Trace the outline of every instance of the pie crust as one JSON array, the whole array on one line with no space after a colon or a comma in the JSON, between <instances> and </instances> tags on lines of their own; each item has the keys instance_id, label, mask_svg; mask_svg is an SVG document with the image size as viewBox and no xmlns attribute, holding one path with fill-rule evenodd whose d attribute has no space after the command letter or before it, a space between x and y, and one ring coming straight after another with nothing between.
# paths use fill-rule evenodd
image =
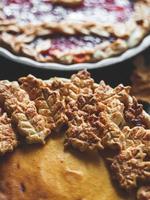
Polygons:
<instances>
[{"instance_id":1,"label":"pie crust","mask_svg":"<svg viewBox=\"0 0 150 200\"><path fill-rule=\"evenodd\" d=\"M112 177L118 183L119 187L130 193L133 189L139 200L143 200L142 198L149 200L150 163L150 116L143 110L143 106L130 94L130 87L121 84L113 88L102 81L96 84L91 77L89 72L85 71L81 71L76 74L73 74L70 79L66 80L59 78L55 78L45 81L30 75L21 78L17 81L12 82L5 80L0 81L0 107L2 111L0 118L0 153L4 154L13 150L17 145L19 149L19 144L23 147L25 143L40 143L45 144L49 136L50 142L56 137L65 137L63 152L73 149L82 152L83 155L87 155L87 153L99 153L104 159L112 173ZM33 149L36 146L32 145Z\"/></svg>"},{"instance_id":2,"label":"pie crust","mask_svg":"<svg viewBox=\"0 0 150 200\"><path fill-rule=\"evenodd\" d=\"M0 45L12 51L18 55L29 57L40 62L54 62L67 64L89 62L96 62L106 58L114 56L122 53L128 49L137 45L150 30L150 0L136 0L132 2L128 0L123 1L113 0L102 0L96 5L97 1L85 0L84 1L78 0L73 1L69 0L62 0L58 1L56 0L48 1L44 4L42 0L38 1L41 5L45 13L40 13L38 9L36 14L31 11L31 17L24 17L29 11L28 6L33 3L32 0L18 0L20 1L3 0L0 4ZM22 2L24 15L20 13L20 3L15 2ZM51 7L53 14L49 16L46 12ZM77 3L80 3L80 5L73 6Z\"/></svg>"}]
</instances>

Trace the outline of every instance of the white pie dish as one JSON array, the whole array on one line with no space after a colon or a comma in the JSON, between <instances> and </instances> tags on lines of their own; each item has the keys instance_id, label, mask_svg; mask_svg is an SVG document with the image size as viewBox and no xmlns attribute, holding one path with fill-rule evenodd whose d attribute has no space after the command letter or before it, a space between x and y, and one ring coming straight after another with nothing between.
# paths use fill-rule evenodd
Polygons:
<instances>
[{"instance_id":1,"label":"white pie dish","mask_svg":"<svg viewBox=\"0 0 150 200\"><path fill-rule=\"evenodd\" d=\"M147 35L139 45L133 48L129 49L125 52L118 56L113 57L105 59L95 63L85 63L77 64L65 65L57 63L41 63L29 58L15 55L8 50L2 47L0 47L0 55L1 55L8 59L18 63L27 65L31 67L43 69L52 70L63 70L68 71L86 69L93 69L107 67L111 65L119 63L124 61L135 56L150 46L150 35Z\"/></svg>"}]
</instances>

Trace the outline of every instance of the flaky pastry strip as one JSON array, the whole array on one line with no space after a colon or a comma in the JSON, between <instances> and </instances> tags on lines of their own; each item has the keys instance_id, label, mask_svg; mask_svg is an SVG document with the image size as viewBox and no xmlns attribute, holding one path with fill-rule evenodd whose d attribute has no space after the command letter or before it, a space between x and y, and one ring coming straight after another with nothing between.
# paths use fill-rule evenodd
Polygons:
<instances>
[{"instance_id":1,"label":"flaky pastry strip","mask_svg":"<svg viewBox=\"0 0 150 200\"><path fill-rule=\"evenodd\" d=\"M11 119L7 116L6 112L4 112L1 108L0 111L0 154L2 154L2 155L6 153L7 152L13 151L15 147L16 147L18 143L17 139L16 134L13 129L11 123Z\"/></svg>"},{"instance_id":2,"label":"flaky pastry strip","mask_svg":"<svg viewBox=\"0 0 150 200\"><path fill-rule=\"evenodd\" d=\"M5 111L11 116L12 120L15 124L18 132L22 135L25 136L26 140L30 143L34 143L39 142L44 143L46 137L49 133L49 129L46 126L46 125L45 121L43 117L37 113L37 110L33 101L30 101L28 94L23 90L22 90L17 82L1 81L0 82L0 103L4 108Z\"/></svg>"}]
</instances>

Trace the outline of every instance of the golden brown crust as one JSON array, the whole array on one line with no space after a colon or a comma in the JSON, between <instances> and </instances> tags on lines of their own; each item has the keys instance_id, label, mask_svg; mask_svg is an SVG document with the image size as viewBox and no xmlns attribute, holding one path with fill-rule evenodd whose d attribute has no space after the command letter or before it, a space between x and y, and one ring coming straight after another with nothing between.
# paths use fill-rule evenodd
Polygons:
<instances>
[{"instance_id":1,"label":"golden brown crust","mask_svg":"<svg viewBox=\"0 0 150 200\"><path fill-rule=\"evenodd\" d=\"M145 118L143 112L143 107L141 103L140 105L134 97L133 96L133 101L127 105L127 106L124 113L125 114L125 118L127 122L128 122L131 127L138 126L142 126L146 128L148 128L147 121L146 123Z\"/></svg>"},{"instance_id":2,"label":"golden brown crust","mask_svg":"<svg viewBox=\"0 0 150 200\"><path fill-rule=\"evenodd\" d=\"M29 94L30 100L34 101L39 114L40 114L45 118L46 118L47 123L49 124L50 130L60 130L61 127L65 126L68 122L68 118L66 114L67 110L69 110L73 105L78 96L78 94L83 93L87 93L91 91L94 83L93 79L91 79L89 73L85 71L82 71L72 76L70 82L65 82L61 80L57 79L52 80L54 81L49 82L49 81L45 82L35 77L30 75L26 77L20 78L19 81L21 84L21 88L23 89Z\"/></svg>"},{"instance_id":3,"label":"golden brown crust","mask_svg":"<svg viewBox=\"0 0 150 200\"><path fill-rule=\"evenodd\" d=\"M53 90L51 88L49 83L49 85L45 83L41 80L36 78L36 77L29 75L29 76L18 79L21 84L21 88L22 88L28 93L31 100L34 101L37 109L38 113L44 117L49 125L51 131L54 130L59 129L65 125L67 120L67 118L65 114L65 104L62 100L61 102L61 97L59 93L59 91ZM60 80L60 84L64 84L61 82Z\"/></svg>"},{"instance_id":4,"label":"golden brown crust","mask_svg":"<svg viewBox=\"0 0 150 200\"><path fill-rule=\"evenodd\" d=\"M111 167L112 170L114 175L114 178L118 180L120 185L125 189L131 189L135 187L137 187L137 182L140 181L147 182L150 178L150 147L149 149L150 143L150 130L145 130L144 128L140 127L136 127L132 129L127 128L126 126L123 131L125 136L125 141L123 149L113 160Z\"/></svg>"},{"instance_id":5,"label":"golden brown crust","mask_svg":"<svg viewBox=\"0 0 150 200\"><path fill-rule=\"evenodd\" d=\"M18 82L0 81L0 104L11 118L11 123L16 126L19 133L25 136L28 142L44 142L47 135L49 135L52 131L65 132L65 144L67 147L71 146L83 152L84 151L96 152L100 150L103 154L106 160L109 161L111 170L113 172L114 178L119 182L120 186L128 191L139 187L139 181L143 184L149 183L150 177L150 116L144 111L142 106L137 101L134 97L130 95L130 88L119 84L115 89L107 85L102 81L97 85L86 70L79 73L72 75L71 79L66 81L62 79L56 78L50 80L44 81L31 75L19 79L20 86Z\"/></svg>"},{"instance_id":6,"label":"golden brown crust","mask_svg":"<svg viewBox=\"0 0 150 200\"><path fill-rule=\"evenodd\" d=\"M145 182L150 179L149 169L150 171L150 160L149 155L150 151L149 147L150 143L150 122L149 124L150 117L143 111L143 107L139 104L138 104L136 99L130 95L130 88L119 85L114 89L109 86L105 85L102 81L100 84L95 85L95 88L91 94L83 94L79 96L77 100L69 114L70 118L69 117L68 129L66 133L67 137L64 145L71 145L81 151L96 150L104 150L110 149L114 151L115 157L110 154L107 155L107 159L112 162L111 167L114 176L117 180L122 188L129 190L133 188L137 187L137 183L139 179Z\"/></svg>"},{"instance_id":7,"label":"golden brown crust","mask_svg":"<svg viewBox=\"0 0 150 200\"><path fill-rule=\"evenodd\" d=\"M0 154L2 154L2 155L6 153L7 152L13 151L15 147L16 147L18 142L17 141L16 133L14 131L11 124L11 120L7 115L5 111L4 113L2 109L0 109Z\"/></svg>"},{"instance_id":8,"label":"golden brown crust","mask_svg":"<svg viewBox=\"0 0 150 200\"><path fill-rule=\"evenodd\" d=\"M104 84L102 81L99 85L96 85L94 92L90 94L80 95L77 100L72 109L73 110L69 110L69 128L67 131L66 145L72 145L78 148L82 151L94 149L98 149L109 148L113 149L117 147L122 150L123 140L125 140L125 136L122 130L124 126L134 127L137 126L142 126L149 129L149 122L146 118L146 116L141 105L137 103L137 101L129 95L129 87L123 87L122 85L118 86L114 89Z\"/></svg>"},{"instance_id":9,"label":"golden brown crust","mask_svg":"<svg viewBox=\"0 0 150 200\"><path fill-rule=\"evenodd\" d=\"M23 90L22 90L17 82L1 81L0 84L0 102L4 109L11 117L15 124L18 131L21 135L25 136L26 140L31 143L37 142L41 142L44 143L44 141L45 137L49 134L49 130L43 117L37 113L37 110L33 101L30 101L28 94Z\"/></svg>"},{"instance_id":10,"label":"golden brown crust","mask_svg":"<svg viewBox=\"0 0 150 200\"><path fill-rule=\"evenodd\" d=\"M115 178L116 179L117 179L121 187L126 189L129 190L133 188L137 187L137 181L146 181L150 179L150 172L149 174L150 166L150 162L144 160L147 159L147 154L148 156L150 152L150 148L149 150L148 147L141 145L140 147L140 145L136 147L131 147L126 150L121 152L114 160L111 166L112 171L113 171Z\"/></svg>"},{"instance_id":11,"label":"golden brown crust","mask_svg":"<svg viewBox=\"0 0 150 200\"><path fill-rule=\"evenodd\" d=\"M95 98L91 95L80 95L77 100L77 102L73 109L69 110L69 113L67 113L69 116L69 121L68 125L69 127L66 133L67 136L66 141L66 145L71 145L81 150L82 151L88 150L92 150L98 148L102 148L101 141L100 137L98 137L99 134L102 128L103 128L101 124L98 119L100 117L96 115L98 111L98 106L96 103Z\"/></svg>"}]
</instances>

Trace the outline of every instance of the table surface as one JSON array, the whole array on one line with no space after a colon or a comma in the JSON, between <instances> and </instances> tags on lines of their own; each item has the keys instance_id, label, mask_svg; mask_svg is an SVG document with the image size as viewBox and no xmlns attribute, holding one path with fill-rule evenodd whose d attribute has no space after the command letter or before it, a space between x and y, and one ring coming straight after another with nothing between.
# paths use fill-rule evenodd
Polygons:
<instances>
[{"instance_id":1,"label":"table surface","mask_svg":"<svg viewBox=\"0 0 150 200\"><path fill-rule=\"evenodd\" d=\"M69 78L75 71L68 72L64 71L54 71L38 69L23 65L4 59L6 58L0 57L0 66L1 68L0 79L16 80L20 77L30 74L36 75L34 76L44 79L48 79L55 76L64 77ZM96 82L100 82L98 81L103 80L105 81L112 86L114 86L120 83L126 84L124 85L130 84L130 76L134 68L133 62L133 58L131 59L119 64L103 68L93 70L89 70L91 73ZM149 57L150 53L150 48L146 49L143 54L147 57Z\"/></svg>"}]
</instances>

